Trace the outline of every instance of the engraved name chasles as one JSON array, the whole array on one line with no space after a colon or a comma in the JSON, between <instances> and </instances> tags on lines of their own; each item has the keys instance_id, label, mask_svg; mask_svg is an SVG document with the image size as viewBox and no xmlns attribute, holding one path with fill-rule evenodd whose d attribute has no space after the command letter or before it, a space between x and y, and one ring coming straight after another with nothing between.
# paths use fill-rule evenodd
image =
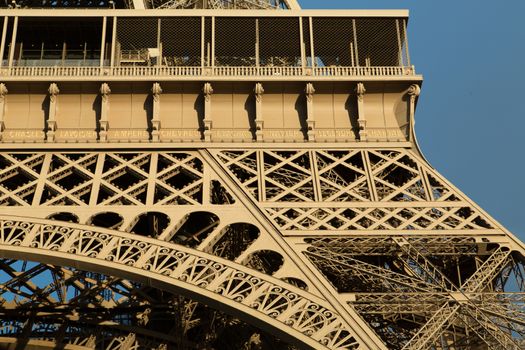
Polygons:
<instances>
[{"instance_id":1,"label":"engraved name chasles","mask_svg":"<svg viewBox=\"0 0 525 350\"><path fill-rule=\"evenodd\" d=\"M36 140L40 141L40 140L44 139L45 135L44 131L40 130L7 130L3 132L2 137L5 140L10 140L14 141L18 140L29 141Z\"/></svg>"}]
</instances>

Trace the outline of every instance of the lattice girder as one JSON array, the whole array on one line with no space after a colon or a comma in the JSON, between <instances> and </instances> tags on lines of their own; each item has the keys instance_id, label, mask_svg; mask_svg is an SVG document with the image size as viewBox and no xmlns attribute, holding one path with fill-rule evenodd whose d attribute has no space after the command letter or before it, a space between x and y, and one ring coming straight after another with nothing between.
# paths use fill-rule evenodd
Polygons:
<instances>
[{"instance_id":1,"label":"lattice girder","mask_svg":"<svg viewBox=\"0 0 525 350\"><path fill-rule=\"evenodd\" d=\"M155 240L111 230L26 218L3 217L0 222L1 236L0 246L2 256L18 259L25 259L79 267L91 271L106 272L111 271L113 275L135 280L170 291L184 294L211 305L229 309L235 315L265 327L273 334L279 334L284 340L300 341L303 346L314 348L325 346L329 348L357 348L360 344L352 334L351 327L323 300L292 285L237 264L201 252ZM253 308L258 311L257 315L252 314Z\"/></svg>"},{"instance_id":2,"label":"lattice girder","mask_svg":"<svg viewBox=\"0 0 525 350\"><path fill-rule=\"evenodd\" d=\"M0 181L5 219L18 215L25 215L24 221L43 227L64 227L64 233L86 231L115 235L106 243L91 239L82 241L80 251L88 254L92 244L100 261L111 258L111 262L98 265L99 271L131 280L137 276L123 275L113 264L143 268L153 266L162 279L153 286L179 293L190 293L192 298L232 311L236 296L242 295L241 318L251 313L269 312L270 324L258 316L249 320L272 332L283 323L308 338L309 346L316 348L434 348L439 341L459 349L476 346L517 348L525 335L523 322L524 262L523 245L432 169L415 153L407 149L378 149L360 148L345 150L310 146L299 150L259 147L173 151L10 152L1 155ZM26 252L35 260L46 262L45 254L67 266L55 241L58 233L47 233L36 240L26 239L15 250ZM169 246L196 255L183 261L148 245L151 240L161 247ZM230 266L242 266L241 275L267 278L249 288L237 278ZM313 299L332 316L319 319L304 314ZM313 298L309 302L289 301L286 290ZM208 269L227 260L224 272L208 274ZM180 271L170 276L180 279L169 283L162 271ZM313 326L292 318L299 314L314 322ZM39 246L50 250L43 255L35 254L32 249ZM131 342L130 332L119 341ZM283 339L299 344L294 335ZM8 238L8 245L19 241L15 238ZM210 263L200 264L204 256ZM310 328L321 327L318 334Z\"/></svg>"}]
</instances>

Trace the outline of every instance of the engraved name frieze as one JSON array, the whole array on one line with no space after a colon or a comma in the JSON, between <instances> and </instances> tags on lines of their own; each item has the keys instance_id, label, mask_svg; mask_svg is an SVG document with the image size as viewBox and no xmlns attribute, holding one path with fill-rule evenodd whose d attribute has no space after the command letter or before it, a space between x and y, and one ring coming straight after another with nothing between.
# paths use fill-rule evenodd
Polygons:
<instances>
[{"instance_id":1,"label":"engraved name frieze","mask_svg":"<svg viewBox=\"0 0 525 350\"><path fill-rule=\"evenodd\" d=\"M369 138L379 138L383 139L388 138L406 138L406 136L402 133L400 129L396 128L378 129L367 128L367 133Z\"/></svg>"},{"instance_id":2,"label":"engraved name frieze","mask_svg":"<svg viewBox=\"0 0 525 350\"><path fill-rule=\"evenodd\" d=\"M285 130L266 130L264 131L265 135L265 137L269 138L278 139L283 139L290 138L294 139L299 138L304 138L304 133L299 130L287 129L289 130L283 129Z\"/></svg>"},{"instance_id":3,"label":"engraved name frieze","mask_svg":"<svg viewBox=\"0 0 525 350\"><path fill-rule=\"evenodd\" d=\"M149 134L148 131L144 130L137 129L135 130L131 129L119 130L112 130L110 129L107 134L108 138L115 139L145 139L149 138Z\"/></svg>"},{"instance_id":4,"label":"engraved name frieze","mask_svg":"<svg viewBox=\"0 0 525 350\"><path fill-rule=\"evenodd\" d=\"M37 140L39 141L45 138L45 133L41 130L7 130L3 132L3 139L6 140L11 140L13 141L20 140L26 141Z\"/></svg>"},{"instance_id":5,"label":"engraved name frieze","mask_svg":"<svg viewBox=\"0 0 525 350\"><path fill-rule=\"evenodd\" d=\"M316 129L317 137L324 138L342 138L346 139L350 138L355 139L355 133L350 129Z\"/></svg>"},{"instance_id":6,"label":"engraved name frieze","mask_svg":"<svg viewBox=\"0 0 525 350\"><path fill-rule=\"evenodd\" d=\"M200 139L201 137L201 133L197 130L192 130L194 129L189 130L175 129L161 129L159 132L161 139Z\"/></svg>"},{"instance_id":7,"label":"engraved name frieze","mask_svg":"<svg viewBox=\"0 0 525 350\"><path fill-rule=\"evenodd\" d=\"M71 140L75 140L96 139L97 137L97 133L95 130L91 130L73 129L70 130L66 129L59 129L58 131L57 129L55 136L58 139Z\"/></svg>"},{"instance_id":8,"label":"engraved name frieze","mask_svg":"<svg viewBox=\"0 0 525 350\"><path fill-rule=\"evenodd\" d=\"M250 131L246 130L212 130L212 135L214 138L233 139L252 139L253 137L252 133Z\"/></svg>"}]
</instances>

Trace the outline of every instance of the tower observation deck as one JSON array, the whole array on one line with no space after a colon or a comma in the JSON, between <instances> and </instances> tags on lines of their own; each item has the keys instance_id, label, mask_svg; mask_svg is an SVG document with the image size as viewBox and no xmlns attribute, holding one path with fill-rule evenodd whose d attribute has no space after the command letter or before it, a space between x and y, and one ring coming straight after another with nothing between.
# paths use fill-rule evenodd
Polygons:
<instances>
[{"instance_id":1,"label":"tower observation deck","mask_svg":"<svg viewBox=\"0 0 525 350\"><path fill-rule=\"evenodd\" d=\"M131 349L413 349L454 350L523 349L525 332L525 245L440 175L422 156L415 137L414 120L422 79L410 60L408 41L408 10L301 10L296 0L77 0L18 0L0 4L0 77L0 349L126 350Z\"/></svg>"}]
</instances>

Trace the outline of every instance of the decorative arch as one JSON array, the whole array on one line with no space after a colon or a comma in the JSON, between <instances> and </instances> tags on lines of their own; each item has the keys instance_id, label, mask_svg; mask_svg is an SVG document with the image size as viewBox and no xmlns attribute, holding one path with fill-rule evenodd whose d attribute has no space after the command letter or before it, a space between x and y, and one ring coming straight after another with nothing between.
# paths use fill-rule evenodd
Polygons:
<instances>
[{"instance_id":1,"label":"decorative arch","mask_svg":"<svg viewBox=\"0 0 525 350\"><path fill-rule=\"evenodd\" d=\"M302 348L321 349L357 349L360 345L349 325L331 307L326 301L283 281L238 264L197 250L166 242L113 230L69 223L23 217L12 217L0 216L0 256L66 266L113 275L117 277L127 278L188 297L225 311Z\"/></svg>"}]
</instances>

